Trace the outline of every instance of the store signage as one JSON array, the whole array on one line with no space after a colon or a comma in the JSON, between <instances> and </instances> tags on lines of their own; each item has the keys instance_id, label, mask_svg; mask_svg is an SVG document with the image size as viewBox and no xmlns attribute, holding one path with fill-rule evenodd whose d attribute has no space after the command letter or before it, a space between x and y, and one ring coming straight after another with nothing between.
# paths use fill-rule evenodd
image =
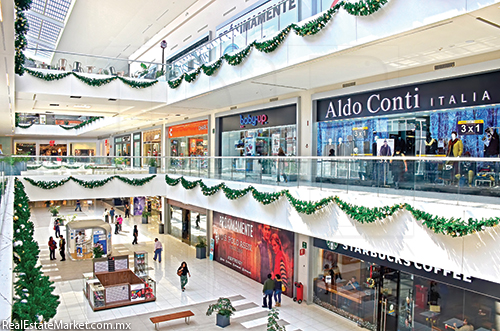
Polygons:
<instances>
[{"instance_id":1,"label":"store signage","mask_svg":"<svg viewBox=\"0 0 500 331\"><path fill-rule=\"evenodd\" d=\"M251 29L260 27L262 25L266 22L277 20L281 14L293 12L295 16L293 21L297 21L298 17L297 0L285 0L278 3L274 3L265 7L265 4L260 5L253 10L238 17L229 23L221 27L217 27L217 36L220 36L234 30L236 32L242 34ZM254 40L247 40L248 44ZM274 23L268 23L272 25Z\"/></svg>"},{"instance_id":2,"label":"store signage","mask_svg":"<svg viewBox=\"0 0 500 331\"><path fill-rule=\"evenodd\" d=\"M255 127L257 128L266 127L271 127L296 124L296 103L289 105L263 109L241 114L237 114L218 118L217 123L220 132L235 131L240 130L246 127L247 129ZM249 127L245 126L249 125Z\"/></svg>"},{"instance_id":3,"label":"store signage","mask_svg":"<svg viewBox=\"0 0 500 331\"><path fill-rule=\"evenodd\" d=\"M282 274L282 279L286 279L286 296L292 296L293 292L294 268L294 247L295 237L294 233L267 225L256 223L252 221L214 212L213 221L213 237L214 241L213 260L218 262L250 278L262 283L266 280L268 274Z\"/></svg>"},{"instance_id":4,"label":"store signage","mask_svg":"<svg viewBox=\"0 0 500 331\"><path fill-rule=\"evenodd\" d=\"M50 146L55 146L55 141L54 140L50 140L49 143Z\"/></svg>"},{"instance_id":5,"label":"store signage","mask_svg":"<svg viewBox=\"0 0 500 331\"><path fill-rule=\"evenodd\" d=\"M497 87L500 76L500 71L496 71L477 75L404 86L385 90L381 90L318 100L317 105L317 121L326 121L364 117L381 116L423 111L446 109L493 104L500 103L500 94Z\"/></svg>"},{"instance_id":6,"label":"store signage","mask_svg":"<svg viewBox=\"0 0 500 331\"><path fill-rule=\"evenodd\" d=\"M482 135L484 132L484 121L482 120L466 120L464 121L458 121L457 124L457 131L459 135Z\"/></svg>"},{"instance_id":7,"label":"store signage","mask_svg":"<svg viewBox=\"0 0 500 331\"><path fill-rule=\"evenodd\" d=\"M340 244L328 241L322 239L314 238L314 246L320 248L330 250L343 255L388 267L408 273L416 275L458 287L481 293L490 296L500 298L500 284L476 278L471 276L437 267L411 261L395 257L385 254L371 251L347 245Z\"/></svg>"},{"instance_id":8,"label":"store signage","mask_svg":"<svg viewBox=\"0 0 500 331\"><path fill-rule=\"evenodd\" d=\"M194 136L204 135L208 134L208 120L203 120L205 121L201 121L184 124L173 126L167 128L168 137L171 138L181 137Z\"/></svg>"},{"instance_id":9,"label":"store signage","mask_svg":"<svg viewBox=\"0 0 500 331\"><path fill-rule=\"evenodd\" d=\"M245 117L242 115L240 115L240 128L244 128L245 126L250 124L254 126L258 124L264 125L267 124L268 116L265 114L255 116L249 115Z\"/></svg>"}]
</instances>

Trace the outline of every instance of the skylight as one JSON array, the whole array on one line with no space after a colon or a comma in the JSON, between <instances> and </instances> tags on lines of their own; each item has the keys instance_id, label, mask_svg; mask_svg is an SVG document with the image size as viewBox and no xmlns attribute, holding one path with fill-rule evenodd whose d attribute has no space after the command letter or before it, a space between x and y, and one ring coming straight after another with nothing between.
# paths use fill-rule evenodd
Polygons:
<instances>
[{"instance_id":1,"label":"skylight","mask_svg":"<svg viewBox=\"0 0 500 331\"><path fill-rule=\"evenodd\" d=\"M46 50L54 50L56 49L68 17L72 8L72 3L76 0L32 0L31 8L26 14L29 26L29 30L27 34L28 44L28 48L25 52L25 55L30 58L48 63L52 61L54 53Z\"/></svg>"}]
</instances>

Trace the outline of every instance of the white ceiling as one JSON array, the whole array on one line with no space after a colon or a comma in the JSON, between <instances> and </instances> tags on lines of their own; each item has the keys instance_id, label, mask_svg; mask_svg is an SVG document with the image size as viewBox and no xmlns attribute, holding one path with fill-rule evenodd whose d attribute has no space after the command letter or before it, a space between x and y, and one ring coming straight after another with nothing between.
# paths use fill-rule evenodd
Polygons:
<instances>
[{"instance_id":1,"label":"white ceiling","mask_svg":"<svg viewBox=\"0 0 500 331\"><path fill-rule=\"evenodd\" d=\"M142 1L132 0L74 0L75 4L58 46L59 51L73 52L83 54L91 54L97 56L126 59L159 31L184 12L198 0L177 0L173 1L155 0ZM96 64L96 59L80 57L79 60L85 65L91 64L101 67L107 67L101 63ZM54 60L62 57L68 59L71 63L79 58L78 57L58 54ZM127 62L120 62L110 63L117 67L126 66ZM156 59L156 62L161 62L161 59Z\"/></svg>"},{"instance_id":2,"label":"white ceiling","mask_svg":"<svg viewBox=\"0 0 500 331\"><path fill-rule=\"evenodd\" d=\"M427 26L399 35L380 40L287 68L278 72L273 72L169 105L148 102L126 101L119 101L111 105L107 99L91 98L72 100L66 96L46 95L36 95L34 104L32 95L18 94L18 111L29 111L30 107L36 112L57 111L47 104L60 103L59 112L82 114L81 110L76 111L72 106L82 103L92 105L88 113L111 115L119 114L123 122L86 134L96 136L110 135L118 131L135 129L138 127L149 126L153 123L160 125L165 119L170 123L218 110L226 111L232 106L264 100L275 97L299 95L306 90L320 91L330 89L340 88L342 83L362 80L376 75L382 80L393 76L432 72L434 65L456 60L458 65L468 64L494 58L500 58L500 28L478 21L478 16L500 25L500 10L496 4L470 14L462 15L431 26ZM98 51L110 56L114 48L110 46Z\"/></svg>"}]
</instances>

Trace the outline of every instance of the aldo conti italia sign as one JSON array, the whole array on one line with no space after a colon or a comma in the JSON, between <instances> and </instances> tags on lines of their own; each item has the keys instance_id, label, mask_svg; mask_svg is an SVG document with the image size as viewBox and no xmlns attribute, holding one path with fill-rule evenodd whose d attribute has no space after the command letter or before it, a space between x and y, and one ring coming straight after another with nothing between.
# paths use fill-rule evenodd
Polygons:
<instances>
[{"instance_id":1,"label":"aldo conti italia sign","mask_svg":"<svg viewBox=\"0 0 500 331\"><path fill-rule=\"evenodd\" d=\"M316 100L317 122L365 117L381 116L424 111L486 105L500 102L500 94L497 87L500 80L500 70L476 75L405 86L350 95Z\"/></svg>"}]
</instances>

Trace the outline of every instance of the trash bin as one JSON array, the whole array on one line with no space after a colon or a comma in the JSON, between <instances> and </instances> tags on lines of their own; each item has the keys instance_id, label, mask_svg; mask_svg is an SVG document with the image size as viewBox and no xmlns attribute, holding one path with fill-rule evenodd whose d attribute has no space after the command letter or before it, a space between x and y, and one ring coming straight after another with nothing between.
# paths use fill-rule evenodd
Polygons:
<instances>
[{"instance_id":1,"label":"trash bin","mask_svg":"<svg viewBox=\"0 0 500 331\"><path fill-rule=\"evenodd\" d=\"M164 224L159 224L159 234L164 234Z\"/></svg>"}]
</instances>

